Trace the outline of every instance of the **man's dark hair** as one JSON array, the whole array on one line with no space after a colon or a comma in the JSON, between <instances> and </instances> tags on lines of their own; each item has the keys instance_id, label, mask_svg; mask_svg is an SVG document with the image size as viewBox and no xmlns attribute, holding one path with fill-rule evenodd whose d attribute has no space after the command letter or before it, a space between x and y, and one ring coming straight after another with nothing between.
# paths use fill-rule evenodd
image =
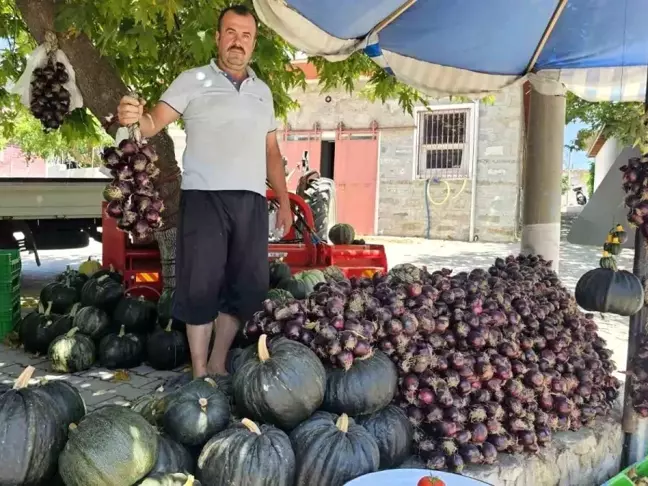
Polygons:
<instances>
[{"instance_id":1,"label":"man's dark hair","mask_svg":"<svg viewBox=\"0 0 648 486\"><path fill-rule=\"evenodd\" d=\"M255 26L258 30L258 23L253 11L245 5L239 4L231 5L222 10L219 16L218 21L218 29L220 32L222 25L222 21L225 14L230 11L240 16L252 16L255 22Z\"/></svg>"}]
</instances>

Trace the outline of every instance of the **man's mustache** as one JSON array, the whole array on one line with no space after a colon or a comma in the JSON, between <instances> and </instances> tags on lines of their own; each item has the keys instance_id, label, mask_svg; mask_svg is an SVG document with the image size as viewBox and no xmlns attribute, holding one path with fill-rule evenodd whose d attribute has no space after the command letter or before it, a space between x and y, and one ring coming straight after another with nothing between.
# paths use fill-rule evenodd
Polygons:
<instances>
[{"instance_id":1,"label":"man's mustache","mask_svg":"<svg viewBox=\"0 0 648 486\"><path fill-rule=\"evenodd\" d=\"M234 46L229 48L230 51L237 50L244 54L245 52L242 48L237 46Z\"/></svg>"}]
</instances>

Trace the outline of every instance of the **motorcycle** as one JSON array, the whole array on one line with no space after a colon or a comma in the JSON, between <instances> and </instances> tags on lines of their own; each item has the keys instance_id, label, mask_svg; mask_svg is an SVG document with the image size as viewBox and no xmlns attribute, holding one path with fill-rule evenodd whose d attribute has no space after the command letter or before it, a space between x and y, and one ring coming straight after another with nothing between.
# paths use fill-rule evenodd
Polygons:
<instances>
[{"instance_id":1,"label":"motorcycle","mask_svg":"<svg viewBox=\"0 0 648 486\"><path fill-rule=\"evenodd\" d=\"M578 205L583 206L587 203L587 198L584 193L582 187L575 187L571 189L575 192L576 196L576 201Z\"/></svg>"}]
</instances>

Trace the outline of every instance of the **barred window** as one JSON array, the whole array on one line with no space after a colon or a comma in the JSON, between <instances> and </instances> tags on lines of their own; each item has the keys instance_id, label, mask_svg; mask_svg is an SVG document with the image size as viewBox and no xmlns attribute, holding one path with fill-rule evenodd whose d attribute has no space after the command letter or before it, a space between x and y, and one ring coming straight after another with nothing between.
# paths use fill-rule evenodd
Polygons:
<instances>
[{"instance_id":1,"label":"barred window","mask_svg":"<svg viewBox=\"0 0 648 486\"><path fill-rule=\"evenodd\" d=\"M435 177L446 178L457 178L468 177L469 171L472 138L471 127L471 108L451 109L437 109L433 109L418 112L417 116L418 138L418 152L417 177L425 179Z\"/></svg>"}]
</instances>

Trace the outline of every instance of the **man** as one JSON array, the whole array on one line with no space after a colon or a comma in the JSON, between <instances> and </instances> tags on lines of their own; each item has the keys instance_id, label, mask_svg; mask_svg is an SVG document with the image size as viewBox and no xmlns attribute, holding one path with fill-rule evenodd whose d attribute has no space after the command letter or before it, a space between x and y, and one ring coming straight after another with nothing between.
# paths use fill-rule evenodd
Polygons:
<instances>
[{"instance_id":1,"label":"man","mask_svg":"<svg viewBox=\"0 0 648 486\"><path fill-rule=\"evenodd\" d=\"M268 210L265 195L265 181L267 177L278 196L277 228L288 232L293 221L285 179L284 166L276 137L276 125L271 91L248 66L256 41L257 25L253 15L245 6L231 6L221 12L216 37L218 58L208 65L186 71L174 80L157 105L146 113L142 101L125 96L118 107L119 122L124 126L138 122L143 136L150 137L183 116L188 143L183 157L183 174L176 256L176 289L173 311L175 317L186 322L194 377L210 374L227 375L225 365L227 353L241 324L250 318L266 296L268 284ZM213 326L215 326L215 340L210 359L208 349Z\"/></svg>"}]
</instances>

